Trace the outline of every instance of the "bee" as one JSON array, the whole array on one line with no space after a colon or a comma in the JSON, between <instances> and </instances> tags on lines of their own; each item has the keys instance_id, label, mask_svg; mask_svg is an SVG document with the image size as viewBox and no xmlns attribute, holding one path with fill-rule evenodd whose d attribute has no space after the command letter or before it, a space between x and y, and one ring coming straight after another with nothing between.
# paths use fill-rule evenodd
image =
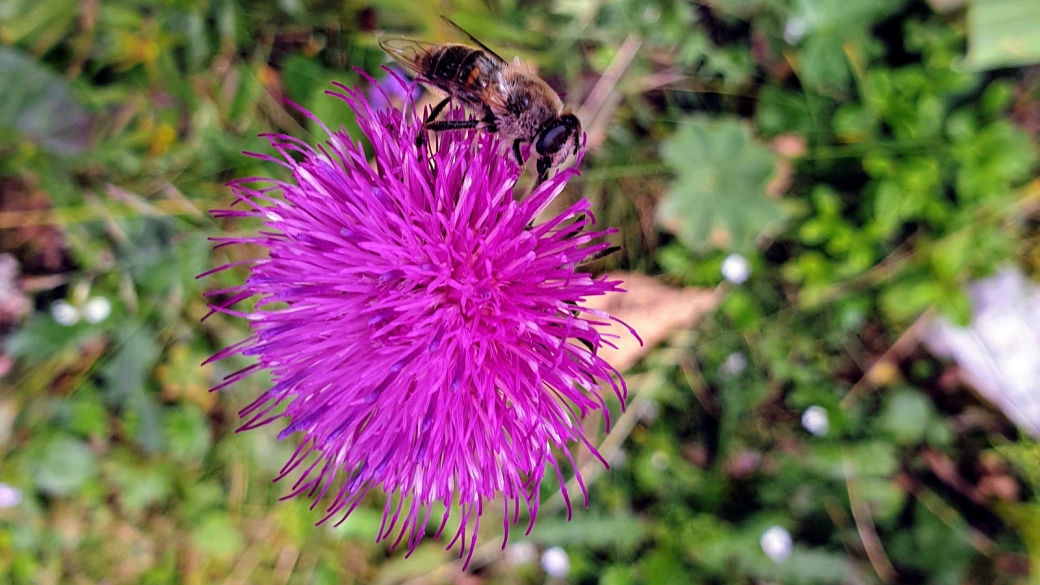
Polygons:
<instances>
[{"instance_id":1,"label":"bee","mask_svg":"<svg viewBox=\"0 0 1040 585\"><path fill-rule=\"evenodd\" d=\"M417 80L442 92L447 96L433 108L423 124L423 129L416 141L419 147L423 144L428 130L435 132L476 128L501 135L507 142L512 141L512 152L520 166L525 166L520 145L531 144L537 157L538 182L544 181L550 169L562 164L569 155L578 153L582 124L571 111L564 107L561 99L544 80L530 72L518 59L511 64L452 21L442 16L444 22L474 43L476 47L455 43L436 44L400 37L379 38L379 45L391 57L414 74ZM451 99L478 113L478 117L464 120L436 120Z\"/></svg>"}]
</instances>

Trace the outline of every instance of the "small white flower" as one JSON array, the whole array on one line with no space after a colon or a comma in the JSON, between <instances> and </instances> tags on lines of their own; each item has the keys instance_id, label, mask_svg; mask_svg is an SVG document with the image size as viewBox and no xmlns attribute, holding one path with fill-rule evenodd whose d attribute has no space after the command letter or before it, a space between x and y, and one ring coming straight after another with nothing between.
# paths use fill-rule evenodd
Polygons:
<instances>
[{"instance_id":1,"label":"small white flower","mask_svg":"<svg viewBox=\"0 0 1040 585\"><path fill-rule=\"evenodd\" d=\"M751 271L751 267L749 262L744 256L734 253L726 257L721 266L721 271L723 276L726 280L735 284L742 284L749 278Z\"/></svg>"},{"instance_id":2,"label":"small white flower","mask_svg":"<svg viewBox=\"0 0 1040 585\"><path fill-rule=\"evenodd\" d=\"M0 509L13 507L19 504L22 498L22 494L20 490L4 483L0 483Z\"/></svg>"},{"instance_id":3,"label":"small white flower","mask_svg":"<svg viewBox=\"0 0 1040 585\"><path fill-rule=\"evenodd\" d=\"M747 357L742 352L733 352L726 359L719 367L719 374L722 376L735 376L741 374L746 370L748 363Z\"/></svg>"},{"instance_id":4,"label":"small white flower","mask_svg":"<svg viewBox=\"0 0 1040 585\"><path fill-rule=\"evenodd\" d=\"M106 319L111 313L111 303L106 297L90 297L84 304L82 311L84 320L90 323L98 323Z\"/></svg>"},{"instance_id":5,"label":"small white flower","mask_svg":"<svg viewBox=\"0 0 1040 585\"><path fill-rule=\"evenodd\" d=\"M64 326L71 326L76 324L80 319L81 315L79 309L65 301L56 301L51 306L51 313L56 322Z\"/></svg>"},{"instance_id":6,"label":"small white flower","mask_svg":"<svg viewBox=\"0 0 1040 585\"><path fill-rule=\"evenodd\" d=\"M550 577L561 579L565 578L569 572L570 567L568 554L561 547L552 547L543 552L541 559L541 563L542 567Z\"/></svg>"},{"instance_id":7,"label":"small white flower","mask_svg":"<svg viewBox=\"0 0 1040 585\"><path fill-rule=\"evenodd\" d=\"M808 28L807 22L802 17L792 17L787 21L783 35L785 42L791 45L797 44L802 39L806 33Z\"/></svg>"},{"instance_id":8,"label":"small white flower","mask_svg":"<svg viewBox=\"0 0 1040 585\"><path fill-rule=\"evenodd\" d=\"M534 544L527 542L517 542L508 546L504 553L506 559L508 563L514 566L526 565L534 562L537 557L537 550Z\"/></svg>"},{"instance_id":9,"label":"small white flower","mask_svg":"<svg viewBox=\"0 0 1040 585\"><path fill-rule=\"evenodd\" d=\"M760 540L760 546L767 557L778 563L784 563L790 558L792 551L793 543L790 533L784 528L780 526L772 526L762 533Z\"/></svg>"},{"instance_id":10,"label":"small white flower","mask_svg":"<svg viewBox=\"0 0 1040 585\"><path fill-rule=\"evenodd\" d=\"M828 433L829 427L828 413L825 409L814 404L804 411L801 420L802 426L810 433L817 436L822 436Z\"/></svg>"}]
</instances>

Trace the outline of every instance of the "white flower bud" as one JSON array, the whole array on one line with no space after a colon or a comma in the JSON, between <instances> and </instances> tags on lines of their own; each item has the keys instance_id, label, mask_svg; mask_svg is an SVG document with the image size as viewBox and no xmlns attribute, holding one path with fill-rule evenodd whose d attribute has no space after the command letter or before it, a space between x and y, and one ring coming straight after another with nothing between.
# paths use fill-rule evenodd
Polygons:
<instances>
[{"instance_id":1,"label":"white flower bud","mask_svg":"<svg viewBox=\"0 0 1040 585\"><path fill-rule=\"evenodd\" d=\"M829 421L827 411L823 408L814 404L804 411L801 420L802 426L810 433L817 436L821 436L826 435L829 429Z\"/></svg>"},{"instance_id":2,"label":"white flower bud","mask_svg":"<svg viewBox=\"0 0 1040 585\"><path fill-rule=\"evenodd\" d=\"M76 324L80 319L81 315L79 309L65 301L56 301L51 306L51 313L56 322L64 326L71 326Z\"/></svg>"},{"instance_id":3,"label":"white flower bud","mask_svg":"<svg viewBox=\"0 0 1040 585\"><path fill-rule=\"evenodd\" d=\"M751 267L749 262L746 258L739 254L731 254L725 258L721 266L721 273L726 280L735 284L742 284L749 278L751 271Z\"/></svg>"},{"instance_id":4,"label":"white flower bud","mask_svg":"<svg viewBox=\"0 0 1040 585\"><path fill-rule=\"evenodd\" d=\"M791 556L793 545L792 539L790 534L786 529L781 526L772 526L762 533L760 540L760 545L765 555L775 562L780 563L786 562Z\"/></svg>"},{"instance_id":5,"label":"white flower bud","mask_svg":"<svg viewBox=\"0 0 1040 585\"><path fill-rule=\"evenodd\" d=\"M719 372L720 376L735 376L741 374L746 370L748 363L747 357L742 352L733 352L726 359L719 367Z\"/></svg>"},{"instance_id":6,"label":"white flower bud","mask_svg":"<svg viewBox=\"0 0 1040 585\"><path fill-rule=\"evenodd\" d=\"M558 579L562 579L566 577L570 568L568 555L561 547L552 547L543 552L541 559L541 563L542 567L549 576Z\"/></svg>"},{"instance_id":7,"label":"white flower bud","mask_svg":"<svg viewBox=\"0 0 1040 585\"><path fill-rule=\"evenodd\" d=\"M785 42L791 45L797 44L805 35L808 27L805 19L798 17L792 17L786 23L783 35Z\"/></svg>"},{"instance_id":8,"label":"white flower bud","mask_svg":"<svg viewBox=\"0 0 1040 585\"><path fill-rule=\"evenodd\" d=\"M106 319L111 313L111 303L106 297L92 297L87 300L82 309L83 319L90 323L98 323Z\"/></svg>"},{"instance_id":9,"label":"white flower bud","mask_svg":"<svg viewBox=\"0 0 1040 585\"><path fill-rule=\"evenodd\" d=\"M22 494L20 490L4 483L0 483L0 509L13 507L19 504L22 498Z\"/></svg>"}]
</instances>

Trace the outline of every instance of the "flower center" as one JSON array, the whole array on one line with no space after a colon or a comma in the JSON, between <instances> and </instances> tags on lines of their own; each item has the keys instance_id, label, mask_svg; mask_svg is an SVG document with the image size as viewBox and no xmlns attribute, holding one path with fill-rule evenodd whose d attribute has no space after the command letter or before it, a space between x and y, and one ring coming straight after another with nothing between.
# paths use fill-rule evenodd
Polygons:
<instances>
[{"instance_id":1,"label":"flower center","mask_svg":"<svg viewBox=\"0 0 1040 585\"><path fill-rule=\"evenodd\" d=\"M458 307L462 318L471 319L496 313L497 305L489 277L482 277L475 275L469 266L462 265L455 268L452 273L444 294L444 302Z\"/></svg>"}]
</instances>

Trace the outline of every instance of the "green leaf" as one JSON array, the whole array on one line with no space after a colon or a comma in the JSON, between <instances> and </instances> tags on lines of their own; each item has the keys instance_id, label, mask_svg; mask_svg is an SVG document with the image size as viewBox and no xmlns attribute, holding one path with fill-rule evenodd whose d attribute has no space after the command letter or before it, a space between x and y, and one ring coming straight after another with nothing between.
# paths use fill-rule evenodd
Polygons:
<instances>
[{"instance_id":1,"label":"green leaf","mask_svg":"<svg viewBox=\"0 0 1040 585\"><path fill-rule=\"evenodd\" d=\"M180 407L169 409L165 417L164 426L167 448L178 460L196 462L202 459L209 450L212 440L212 431L204 414L194 406L185 405Z\"/></svg>"},{"instance_id":2,"label":"green leaf","mask_svg":"<svg viewBox=\"0 0 1040 585\"><path fill-rule=\"evenodd\" d=\"M659 548L650 552L642 559L643 573L646 585L668 585L676 583L688 582L689 575L688 570L680 560L667 549Z\"/></svg>"},{"instance_id":3,"label":"green leaf","mask_svg":"<svg viewBox=\"0 0 1040 585\"><path fill-rule=\"evenodd\" d=\"M785 215L780 207L765 195L765 185L774 168L774 156L762 145L753 139L747 127L739 121L731 119L711 120L700 116L686 120L675 135L662 144L661 155L677 176L668 193L657 209L657 218L660 224L674 233L690 248L701 248L710 243L720 247L736 249L748 246L765 229L780 222Z\"/></svg>"},{"instance_id":4,"label":"green leaf","mask_svg":"<svg viewBox=\"0 0 1040 585\"><path fill-rule=\"evenodd\" d=\"M108 412L96 391L81 388L69 402L69 429L76 433L89 437L102 437L109 431L108 418Z\"/></svg>"},{"instance_id":5,"label":"green leaf","mask_svg":"<svg viewBox=\"0 0 1040 585\"><path fill-rule=\"evenodd\" d=\"M1040 583L1040 503L1035 501L1024 503L998 502L994 507L1003 519L1017 530L1019 535L1028 552L1031 567L1030 571L1031 579L1028 583Z\"/></svg>"},{"instance_id":6,"label":"green leaf","mask_svg":"<svg viewBox=\"0 0 1040 585\"><path fill-rule=\"evenodd\" d=\"M117 492L123 508L127 511L135 513L142 511L147 507L168 497L172 490L172 482L170 476L165 468L158 466L147 466L137 465L124 461L114 461L107 467L106 474L109 480L117 486Z\"/></svg>"},{"instance_id":7,"label":"green leaf","mask_svg":"<svg viewBox=\"0 0 1040 585\"><path fill-rule=\"evenodd\" d=\"M755 301L754 296L743 290L735 290L725 299L720 307L724 314L734 322L739 327L743 329L753 328L760 322L762 317L760 307Z\"/></svg>"},{"instance_id":8,"label":"green leaf","mask_svg":"<svg viewBox=\"0 0 1040 585\"><path fill-rule=\"evenodd\" d=\"M714 0L712 8L716 7L722 11L740 15L746 15L753 14L757 11L762 10L769 5L768 0Z\"/></svg>"},{"instance_id":9,"label":"green leaf","mask_svg":"<svg viewBox=\"0 0 1040 585\"><path fill-rule=\"evenodd\" d=\"M972 316L972 309L971 300L963 289L947 286L943 293L936 302L936 307L941 311L943 315L952 321L956 326L965 327L970 324Z\"/></svg>"},{"instance_id":10,"label":"green leaf","mask_svg":"<svg viewBox=\"0 0 1040 585\"><path fill-rule=\"evenodd\" d=\"M931 446L941 448L948 447L952 441L954 436L950 427L945 418L936 417L931 420L926 431L926 440Z\"/></svg>"},{"instance_id":11,"label":"green leaf","mask_svg":"<svg viewBox=\"0 0 1040 585\"><path fill-rule=\"evenodd\" d=\"M954 281L967 264L974 245L971 231L966 228L950 235L936 243L930 258L933 271L938 278L944 281Z\"/></svg>"},{"instance_id":12,"label":"green leaf","mask_svg":"<svg viewBox=\"0 0 1040 585\"><path fill-rule=\"evenodd\" d=\"M801 18L807 35L816 32L836 33L844 31L848 35L848 27L869 28L873 22L898 9L905 0L796 0L791 18Z\"/></svg>"},{"instance_id":13,"label":"green leaf","mask_svg":"<svg viewBox=\"0 0 1040 585\"><path fill-rule=\"evenodd\" d=\"M773 136L787 132L794 132L808 134L815 130L815 121L809 110L806 98L804 94L784 90L772 85L765 85L758 96L758 104L755 114L755 121L760 131L767 136Z\"/></svg>"},{"instance_id":14,"label":"green leaf","mask_svg":"<svg viewBox=\"0 0 1040 585\"><path fill-rule=\"evenodd\" d=\"M10 335L3 343L4 351L15 357L22 358L30 363L42 362L60 353L97 336L97 332L92 330L84 321L70 327L59 324L50 314L35 313L29 322L21 329Z\"/></svg>"},{"instance_id":15,"label":"green leaf","mask_svg":"<svg viewBox=\"0 0 1040 585\"><path fill-rule=\"evenodd\" d=\"M47 52L52 46L65 40L73 33L79 11L76 0L6 0L0 3L0 36L5 44L31 44L33 52L40 54Z\"/></svg>"},{"instance_id":16,"label":"green leaf","mask_svg":"<svg viewBox=\"0 0 1040 585\"><path fill-rule=\"evenodd\" d=\"M808 466L829 477L840 480L846 480L846 470L861 478L872 477L890 477L898 468L899 462L895 449L889 442L872 441L846 445L821 445L814 450L808 461Z\"/></svg>"},{"instance_id":17,"label":"green leaf","mask_svg":"<svg viewBox=\"0 0 1040 585\"><path fill-rule=\"evenodd\" d=\"M102 374L106 382L105 386L111 394L108 398L118 403L125 401L135 394L141 392L148 373L154 365L159 356L160 351L154 340L156 336L151 329L143 326L138 326L134 329L129 331L124 330L124 334L113 359L102 368Z\"/></svg>"},{"instance_id":18,"label":"green leaf","mask_svg":"<svg viewBox=\"0 0 1040 585\"><path fill-rule=\"evenodd\" d=\"M124 412L126 428L132 435L139 445L147 452L152 453L156 452L162 448L163 438L160 425L160 407L154 396L147 393L141 388L129 397L124 403Z\"/></svg>"},{"instance_id":19,"label":"green leaf","mask_svg":"<svg viewBox=\"0 0 1040 585\"><path fill-rule=\"evenodd\" d=\"M369 540L373 534L378 532L383 519L382 513L368 508L360 507L355 510L340 523L329 527L328 531L337 538L346 539ZM314 514L307 506L303 506L302 513L309 530L313 530ZM439 519L438 515L434 517Z\"/></svg>"},{"instance_id":20,"label":"green leaf","mask_svg":"<svg viewBox=\"0 0 1040 585\"><path fill-rule=\"evenodd\" d=\"M636 517L625 514L618 514L610 516L598 516L590 513L576 514L570 522L557 518L538 520L530 537L534 541L548 545L586 546L600 548L611 548L623 550L632 550L647 537L647 529Z\"/></svg>"},{"instance_id":21,"label":"green leaf","mask_svg":"<svg viewBox=\"0 0 1040 585\"><path fill-rule=\"evenodd\" d=\"M887 522L896 520L897 516L904 507L908 493L895 482L888 478L874 477L872 478L862 478L861 483L862 497L869 505L875 522Z\"/></svg>"},{"instance_id":22,"label":"green leaf","mask_svg":"<svg viewBox=\"0 0 1040 585\"><path fill-rule=\"evenodd\" d=\"M1008 197L1010 185L1030 178L1037 156L1036 146L1027 134L1008 121L1002 120L988 124L955 145L952 152L956 163L956 192L958 199L963 202L983 201L999 197Z\"/></svg>"},{"instance_id":23,"label":"green leaf","mask_svg":"<svg viewBox=\"0 0 1040 585\"><path fill-rule=\"evenodd\" d=\"M58 75L17 51L0 47L0 127L16 131L45 150L58 155L74 155L84 150L89 144L89 119L81 106L77 103L67 82Z\"/></svg>"},{"instance_id":24,"label":"green leaf","mask_svg":"<svg viewBox=\"0 0 1040 585\"><path fill-rule=\"evenodd\" d=\"M880 419L881 427L892 436L896 444L907 445L917 444L923 440L933 413L933 409L929 400L920 393L909 389L902 389L891 395L886 400L885 407Z\"/></svg>"},{"instance_id":25,"label":"green leaf","mask_svg":"<svg viewBox=\"0 0 1040 585\"><path fill-rule=\"evenodd\" d=\"M843 37L833 34L817 34L809 37L805 42L801 54L799 74L807 86L815 88L826 87L844 88L848 83L851 77L843 47Z\"/></svg>"},{"instance_id":26,"label":"green leaf","mask_svg":"<svg viewBox=\"0 0 1040 585\"><path fill-rule=\"evenodd\" d=\"M927 582L932 585L956 585L964 582L964 574L971 560L973 551L969 541L968 528L962 518L958 516L939 518L929 509L920 503L913 508L914 522L910 531L900 531L893 535L885 545L894 562L929 571L929 578Z\"/></svg>"},{"instance_id":27,"label":"green leaf","mask_svg":"<svg viewBox=\"0 0 1040 585\"><path fill-rule=\"evenodd\" d=\"M325 85L330 73L315 60L295 53L286 58L281 67L282 79L287 96L294 101L302 104L308 101L318 90L333 89Z\"/></svg>"},{"instance_id":28,"label":"green leaf","mask_svg":"<svg viewBox=\"0 0 1040 585\"><path fill-rule=\"evenodd\" d=\"M123 407L129 419L128 424L139 444L148 451L154 452L160 448L162 441L161 429L158 416L158 407L153 397L146 390L145 386L148 375L159 356L160 350L155 341L155 336L151 329L141 325L130 325L124 330L122 342L116 351L114 358L102 367L101 373L104 380L108 400Z\"/></svg>"},{"instance_id":29,"label":"green leaf","mask_svg":"<svg viewBox=\"0 0 1040 585\"><path fill-rule=\"evenodd\" d=\"M697 565L702 566L712 571L722 571L729 559L743 544L734 533L732 526L723 522L713 514L701 513L687 521L681 529L681 538L687 554Z\"/></svg>"},{"instance_id":30,"label":"green leaf","mask_svg":"<svg viewBox=\"0 0 1040 585\"><path fill-rule=\"evenodd\" d=\"M1030 439L1021 438L1018 442L995 446L994 450L1002 456L1008 459L1025 478L1034 490L1040 489L1040 443ZM1040 522L1037 526L1038 545L1040 545Z\"/></svg>"},{"instance_id":31,"label":"green leaf","mask_svg":"<svg viewBox=\"0 0 1040 585\"><path fill-rule=\"evenodd\" d=\"M1025 65L1040 62L1040 3L1035 0L974 0L969 8L968 25L969 48L967 62L974 70L985 70L1001 67Z\"/></svg>"},{"instance_id":32,"label":"green leaf","mask_svg":"<svg viewBox=\"0 0 1040 585\"><path fill-rule=\"evenodd\" d=\"M341 91L330 84L335 80L349 86L356 84L356 77L351 74L345 74L341 72L326 72L325 78L312 90L311 95L307 97L304 103L317 119L321 120L330 131L336 132L344 129L353 140L361 139L362 135L354 113L343 101L334 96L327 95L326 91ZM315 140L323 141L328 137L321 128L311 122L311 131Z\"/></svg>"},{"instance_id":33,"label":"green leaf","mask_svg":"<svg viewBox=\"0 0 1040 585\"><path fill-rule=\"evenodd\" d=\"M793 585L801 584L810 585L838 584L848 583L848 576L856 570L848 558L840 554L826 551L795 547L785 563L776 563L761 554L752 559L748 554L742 559L748 572L764 581L777 582Z\"/></svg>"},{"instance_id":34,"label":"green leaf","mask_svg":"<svg viewBox=\"0 0 1040 585\"><path fill-rule=\"evenodd\" d=\"M877 20L895 11L903 4L903 0L796 0L788 23L798 23L805 36L799 62L799 78L808 87L845 89L852 77L846 54L846 47L851 43L855 48L864 45L870 28Z\"/></svg>"},{"instance_id":35,"label":"green leaf","mask_svg":"<svg viewBox=\"0 0 1040 585\"><path fill-rule=\"evenodd\" d=\"M910 320L941 299L943 292L939 284L932 280L916 278L901 282L895 283L881 293L880 305L884 314L893 320Z\"/></svg>"},{"instance_id":36,"label":"green leaf","mask_svg":"<svg viewBox=\"0 0 1040 585\"><path fill-rule=\"evenodd\" d=\"M173 220L169 217L138 217L123 224L129 238L121 244L119 255L129 266L128 272L132 275L141 295L146 297L174 294L176 290L183 294L183 286L192 291L197 285L191 272L205 266L204 243L197 233L185 238L175 236Z\"/></svg>"},{"instance_id":37,"label":"green leaf","mask_svg":"<svg viewBox=\"0 0 1040 585\"><path fill-rule=\"evenodd\" d=\"M612 565L605 570L599 577L599 585L632 585L636 582L633 578L632 574L633 570L630 567L622 565Z\"/></svg>"},{"instance_id":38,"label":"green leaf","mask_svg":"<svg viewBox=\"0 0 1040 585\"><path fill-rule=\"evenodd\" d=\"M177 478L187 480L180 488L184 490L181 499L181 515L194 522L204 517L212 511L226 508L226 489L219 484L212 481L202 481L194 480L186 475L182 475Z\"/></svg>"},{"instance_id":39,"label":"green leaf","mask_svg":"<svg viewBox=\"0 0 1040 585\"><path fill-rule=\"evenodd\" d=\"M36 464L34 479L40 490L48 494L58 496L68 496L78 491L97 474L97 465L95 455L86 444L66 436L56 436L47 442Z\"/></svg>"},{"instance_id":40,"label":"green leaf","mask_svg":"<svg viewBox=\"0 0 1040 585\"><path fill-rule=\"evenodd\" d=\"M999 79L990 83L986 88L979 100L979 109L982 114L988 116L996 116L1008 108L1014 102L1016 90L1015 85L1009 80Z\"/></svg>"},{"instance_id":41,"label":"green leaf","mask_svg":"<svg viewBox=\"0 0 1040 585\"><path fill-rule=\"evenodd\" d=\"M214 512L205 516L193 532L192 539L196 547L205 555L228 559L233 557L244 548L245 541L241 533L235 526L228 515L222 512Z\"/></svg>"}]
</instances>

